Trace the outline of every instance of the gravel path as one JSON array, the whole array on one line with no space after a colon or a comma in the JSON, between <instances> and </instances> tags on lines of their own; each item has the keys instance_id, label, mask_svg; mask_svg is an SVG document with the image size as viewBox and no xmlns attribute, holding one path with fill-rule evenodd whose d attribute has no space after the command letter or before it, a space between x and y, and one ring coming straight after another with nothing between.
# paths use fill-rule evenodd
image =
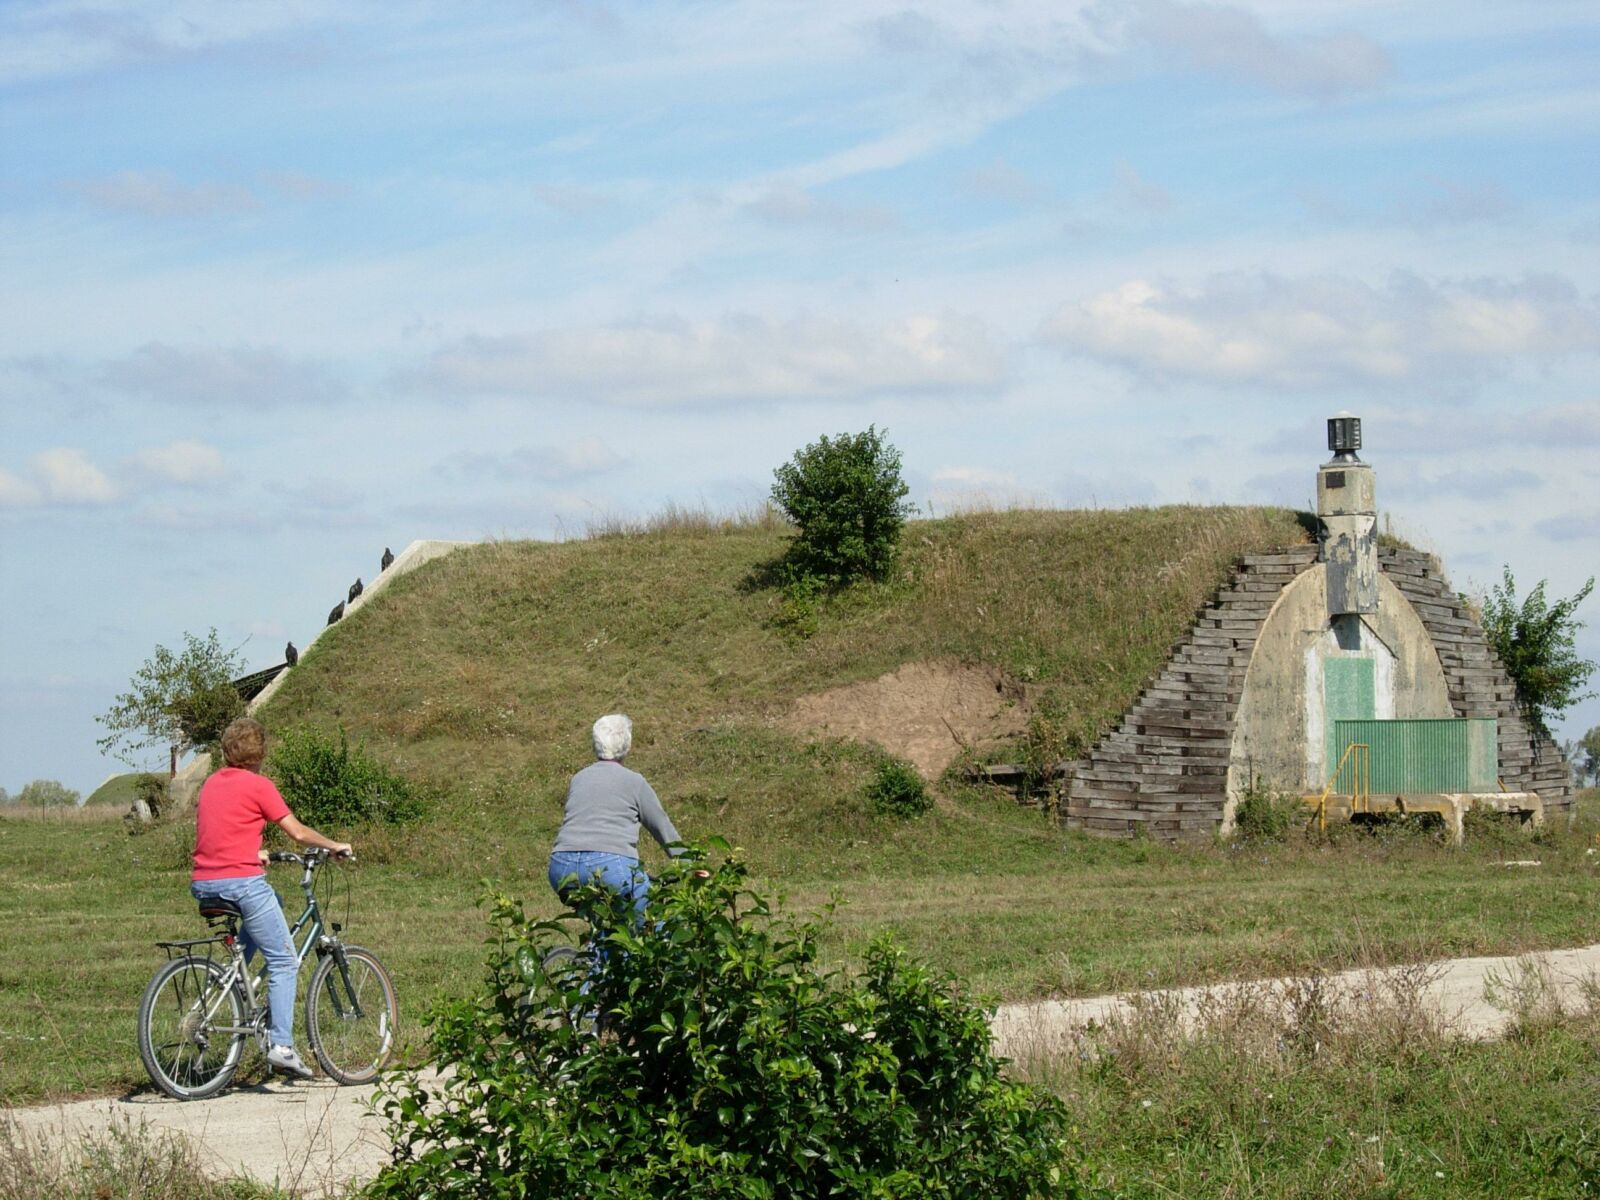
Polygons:
<instances>
[{"instance_id":1,"label":"gravel path","mask_svg":"<svg viewBox=\"0 0 1600 1200\"><path fill-rule=\"evenodd\" d=\"M62 1140L124 1121L187 1135L216 1163L218 1175L247 1175L316 1196L374 1176L388 1158L380 1120L367 1111L370 1089L276 1080L237 1087L210 1101L180 1103L151 1092L11 1111L23 1131ZM1581 998L1585 982L1600 978L1600 945L1517 957L1456 959L1430 966L1427 992L1432 1002L1463 1036L1486 1038L1501 1034L1511 1017L1490 998L1521 978L1538 977L1547 1000L1571 1004ZM1086 1025L1132 1009L1128 994L1003 1006L992 1021L997 1049L1008 1057L1030 1057L1069 1043ZM1331 977L1334 982L1356 990L1389 973L1355 971ZM1161 994L1190 1011L1208 989L1188 988Z\"/></svg>"}]
</instances>

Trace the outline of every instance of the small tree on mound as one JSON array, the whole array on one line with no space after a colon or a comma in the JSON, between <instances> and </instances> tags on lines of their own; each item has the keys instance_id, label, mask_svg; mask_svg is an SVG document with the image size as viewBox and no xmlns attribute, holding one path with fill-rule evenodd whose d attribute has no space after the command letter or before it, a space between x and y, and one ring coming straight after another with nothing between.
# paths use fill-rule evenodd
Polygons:
<instances>
[{"instance_id":1,"label":"small tree on mound","mask_svg":"<svg viewBox=\"0 0 1600 1200\"><path fill-rule=\"evenodd\" d=\"M1597 664L1581 658L1576 651L1576 634L1584 625L1574 617L1575 610L1591 592L1595 581L1592 576L1574 596L1551 604L1545 597L1546 581L1542 580L1519 602L1516 597L1514 580L1510 568L1505 567L1502 584L1494 586L1481 608L1484 631L1514 684L1521 707L1541 729L1547 730L1547 716L1561 717L1569 707L1593 694L1583 690Z\"/></svg>"},{"instance_id":2,"label":"small tree on mound","mask_svg":"<svg viewBox=\"0 0 1600 1200\"><path fill-rule=\"evenodd\" d=\"M891 568L905 518L916 511L904 498L910 490L900 476L900 454L873 425L865 433L818 439L775 470L772 499L799 529L784 559L793 577L837 588L860 578L882 579Z\"/></svg>"},{"instance_id":3,"label":"small tree on mound","mask_svg":"<svg viewBox=\"0 0 1600 1200\"><path fill-rule=\"evenodd\" d=\"M591 982L553 983L540 965L547 950L570 935L562 921L529 921L519 903L502 895L491 898L496 937L482 994L439 1006L431 1016L433 1059L452 1073L400 1083L385 1103L395 1159L370 1189L378 1198L430 1195L755 1198L866 1197L1018 1198L1081 1195L1064 1160L1065 1110L1057 1097L1005 1078L982 1012L886 942L873 947L858 981L826 973L816 965L818 926L775 917L767 901L747 888L745 866L729 859L700 879L692 871L705 858L696 851L669 866L651 890L648 923L635 929L630 906L601 889L580 890L576 907L598 929L606 951ZM607 1031L597 1037L568 1015L591 1007L603 1013Z\"/></svg>"},{"instance_id":4,"label":"small tree on mound","mask_svg":"<svg viewBox=\"0 0 1600 1200\"><path fill-rule=\"evenodd\" d=\"M117 696L111 708L95 720L109 730L106 736L96 740L101 749L135 766L135 752L148 747L215 746L228 723L244 712L244 705L232 683L242 667L240 652L223 648L214 627L203 640L185 632L183 648L177 654L160 644L132 678L130 690Z\"/></svg>"}]
</instances>

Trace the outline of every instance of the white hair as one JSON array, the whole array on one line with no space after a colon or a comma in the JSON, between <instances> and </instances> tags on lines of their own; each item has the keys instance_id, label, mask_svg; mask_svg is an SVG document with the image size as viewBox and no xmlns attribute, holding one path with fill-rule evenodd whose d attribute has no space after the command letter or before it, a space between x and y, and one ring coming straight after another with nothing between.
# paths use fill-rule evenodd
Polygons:
<instances>
[{"instance_id":1,"label":"white hair","mask_svg":"<svg viewBox=\"0 0 1600 1200\"><path fill-rule=\"evenodd\" d=\"M630 752L632 740L632 724L630 718L623 714L608 714L598 719L594 724L592 731L593 746L596 757L601 760L621 760Z\"/></svg>"}]
</instances>

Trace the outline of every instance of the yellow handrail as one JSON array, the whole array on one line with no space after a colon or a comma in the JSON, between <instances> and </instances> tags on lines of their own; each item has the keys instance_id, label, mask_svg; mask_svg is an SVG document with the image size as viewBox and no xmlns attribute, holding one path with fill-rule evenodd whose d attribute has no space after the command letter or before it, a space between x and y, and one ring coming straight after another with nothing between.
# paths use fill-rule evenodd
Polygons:
<instances>
[{"instance_id":1,"label":"yellow handrail","mask_svg":"<svg viewBox=\"0 0 1600 1200\"><path fill-rule=\"evenodd\" d=\"M1370 809L1370 745L1362 743L1348 743L1318 802L1317 817L1320 833L1326 833L1326 808L1327 802L1352 753L1356 752L1354 788L1351 793L1351 813L1366 812Z\"/></svg>"}]
</instances>

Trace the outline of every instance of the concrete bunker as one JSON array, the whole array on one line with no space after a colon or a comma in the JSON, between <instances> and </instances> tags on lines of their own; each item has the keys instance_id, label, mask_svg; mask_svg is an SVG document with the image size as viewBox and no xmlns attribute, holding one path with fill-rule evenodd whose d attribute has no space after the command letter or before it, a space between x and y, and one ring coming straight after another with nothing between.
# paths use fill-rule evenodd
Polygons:
<instances>
[{"instance_id":1,"label":"concrete bunker","mask_svg":"<svg viewBox=\"0 0 1600 1200\"><path fill-rule=\"evenodd\" d=\"M1334 819L1365 812L1436 812L1459 837L1465 812L1474 807L1514 812L1536 820L1570 805L1570 784L1557 746L1523 719L1510 681L1472 614L1449 586L1437 561L1416 551L1378 546L1374 472L1354 452L1360 448L1360 420L1343 413L1328 422L1332 459L1318 470L1318 543L1245 558L1118 725L1069 771L1058 811L1069 826L1112 835L1174 839L1230 829L1239 797L1251 786L1319 799ZM1474 789L1444 789L1467 778L1458 769L1463 737L1479 748ZM1401 787L1372 789L1373 757L1382 754L1378 783ZM1468 721L1488 722L1471 731L1455 725Z\"/></svg>"}]
</instances>

